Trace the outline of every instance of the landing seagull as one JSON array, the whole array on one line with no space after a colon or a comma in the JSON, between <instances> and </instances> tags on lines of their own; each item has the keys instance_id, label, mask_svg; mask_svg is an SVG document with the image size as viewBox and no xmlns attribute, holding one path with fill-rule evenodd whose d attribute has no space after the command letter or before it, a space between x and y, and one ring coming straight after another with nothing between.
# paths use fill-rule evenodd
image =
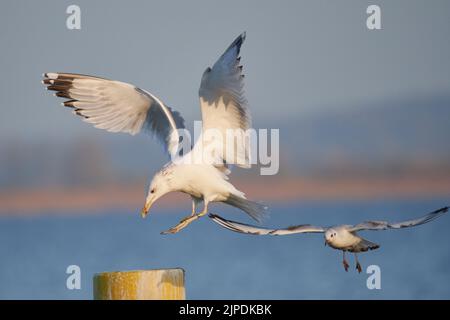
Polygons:
<instances>
[{"instance_id":1,"label":"landing seagull","mask_svg":"<svg viewBox=\"0 0 450 320\"><path fill-rule=\"evenodd\" d=\"M384 221L369 221L354 225L340 225L329 227L324 227L308 225L300 225L289 227L285 229L269 229L261 228L233 221L227 220L215 214L208 214L213 221L230 230L241 233L245 233L255 235L285 235L299 233L324 233L325 244L334 249L343 251L343 264L346 272L348 271L349 265L345 257L347 251L355 254L356 268L360 273L362 269L357 257L357 253L378 249L379 245L361 237L357 233L358 231L369 230L381 230L407 228L427 223L439 217L448 211L449 207L444 207L422 217L412 220L395 223L391 223Z\"/></svg>"},{"instance_id":2,"label":"landing seagull","mask_svg":"<svg viewBox=\"0 0 450 320\"><path fill-rule=\"evenodd\" d=\"M145 204L141 212L142 217L146 216L157 199L170 192L177 191L189 194L192 199L192 211L190 215L181 220L179 224L163 233L176 233L195 220L207 214L209 202L222 202L241 209L259 222L266 212L267 207L259 203L247 200L244 194L227 181L230 173L229 165L236 165L245 168L249 168L249 145L243 140L233 141L237 146L232 146L240 151L231 155L223 151L227 148L226 141L215 142L209 139L207 149L203 137L205 131L212 129L225 136L227 130L247 130L250 126L250 114L244 94L242 67L240 63L240 49L245 37L244 32L233 42L213 66L207 68L203 74L199 91L202 120L202 134L193 148L183 155L179 155L182 141L180 131L185 128L183 119L179 113L166 105L153 94L127 83L92 76L69 73L45 73L43 82L48 90L56 91L55 96L69 99L62 104L73 109L73 113L98 128L113 132L124 132L133 135L145 131L157 137L163 144L172 159L155 174L148 188ZM196 213L196 207L203 202L204 206L202 212Z\"/></svg>"}]
</instances>

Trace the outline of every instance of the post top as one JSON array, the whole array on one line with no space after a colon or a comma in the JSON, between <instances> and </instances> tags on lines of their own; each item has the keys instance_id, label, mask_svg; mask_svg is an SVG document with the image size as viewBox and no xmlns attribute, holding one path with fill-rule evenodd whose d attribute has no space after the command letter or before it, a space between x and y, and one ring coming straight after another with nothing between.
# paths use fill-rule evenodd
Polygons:
<instances>
[{"instance_id":1,"label":"post top","mask_svg":"<svg viewBox=\"0 0 450 320\"><path fill-rule=\"evenodd\" d=\"M171 272L175 271L181 271L184 275L186 271L182 268L178 267L173 267L175 268L170 268L150 269L138 269L134 270L116 271L106 271L94 274L94 277L109 275L122 274L144 273L164 272L165 271Z\"/></svg>"}]
</instances>

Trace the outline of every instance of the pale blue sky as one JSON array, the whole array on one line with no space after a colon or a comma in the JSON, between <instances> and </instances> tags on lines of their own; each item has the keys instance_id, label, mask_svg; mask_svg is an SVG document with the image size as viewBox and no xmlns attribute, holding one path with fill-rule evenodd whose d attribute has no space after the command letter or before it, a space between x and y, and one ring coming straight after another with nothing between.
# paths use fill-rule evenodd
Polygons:
<instances>
[{"instance_id":1,"label":"pale blue sky","mask_svg":"<svg viewBox=\"0 0 450 320\"><path fill-rule=\"evenodd\" d=\"M2 44L0 64L2 75L0 86L0 136L4 139L20 138L69 137L79 134L101 133L69 115L67 111L59 107L59 101L44 91L40 83L40 73L47 71L62 71L92 74L133 83L156 94L169 105L181 110L188 122L200 118L197 93L201 74L207 66L211 65L235 37L243 31L247 31L247 38L242 51L242 60L247 78L246 89L255 122L273 119L274 127L280 126L284 119L300 118L305 113L357 105L363 102L380 101L384 98L450 93L450 42L447 34L450 29L450 1L376 1L382 8L382 31L368 31L365 26L366 8L372 1L108 1L3 1L0 13L0 37ZM82 31L72 31L65 28L66 8L70 4L78 4L82 11Z\"/></svg>"}]
</instances>

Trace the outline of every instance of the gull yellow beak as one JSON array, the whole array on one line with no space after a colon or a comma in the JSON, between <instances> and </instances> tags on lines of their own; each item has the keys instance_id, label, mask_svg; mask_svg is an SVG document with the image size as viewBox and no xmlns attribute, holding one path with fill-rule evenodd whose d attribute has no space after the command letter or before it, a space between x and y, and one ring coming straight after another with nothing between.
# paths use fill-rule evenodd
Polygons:
<instances>
[{"instance_id":1,"label":"gull yellow beak","mask_svg":"<svg viewBox=\"0 0 450 320\"><path fill-rule=\"evenodd\" d=\"M151 207L151 203L149 201L148 204L147 202L141 211L141 215L143 219L144 218L148 215L148 213Z\"/></svg>"}]
</instances>

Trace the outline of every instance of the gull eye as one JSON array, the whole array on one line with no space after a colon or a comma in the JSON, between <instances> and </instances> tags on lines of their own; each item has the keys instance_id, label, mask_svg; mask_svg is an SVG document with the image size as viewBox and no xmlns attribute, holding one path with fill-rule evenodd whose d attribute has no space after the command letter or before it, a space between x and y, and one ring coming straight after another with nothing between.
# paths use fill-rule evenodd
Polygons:
<instances>
[{"instance_id":1,"label":"gull eye","mask_svg":"<svg viewBox=\"0 0 450 320\"><path fill-rule=\"evenodd\" d=\"M152 195L155 191L155 189L151 189L150 193L152 193Z\"/></svg>"}]
</instances>

